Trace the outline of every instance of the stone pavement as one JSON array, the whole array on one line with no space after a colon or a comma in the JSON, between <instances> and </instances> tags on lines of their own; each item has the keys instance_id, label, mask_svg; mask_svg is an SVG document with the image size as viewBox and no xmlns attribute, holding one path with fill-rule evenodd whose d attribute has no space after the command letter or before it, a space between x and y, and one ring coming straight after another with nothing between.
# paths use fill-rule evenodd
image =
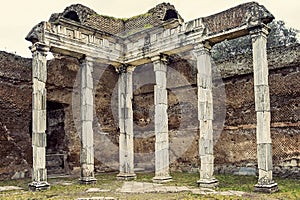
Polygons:
<instances>
[{"instance_id":1,"label":"stone pavement","mask_svg":"<svg viewBox=\"0 0 300 200\"><path fill-rule=\"evenodd\" d=\"M16 190L20 190L24 189L16 186L3 186L1 187L0 188L0 192L5 191Z\"/></svg>"},{"instance_id":2,"label":"stone pavement","mask_svg":"<svg viewBox=\"0 0 300 200\"><path fill-rule=\"evenodd\" d=\"M125 182L121 188L117 190L117 192L126 193L171 193L186 192L190 192L194 194L198 194L207 195L213 194L231 196L241 196L245 194L245 192L237 191L216 191L212 189L204 188L200 188L181 186L168 186L161 184L150 183L146 182L141 182L132 181L128 182Z\"/></svg>"}]
</instances>

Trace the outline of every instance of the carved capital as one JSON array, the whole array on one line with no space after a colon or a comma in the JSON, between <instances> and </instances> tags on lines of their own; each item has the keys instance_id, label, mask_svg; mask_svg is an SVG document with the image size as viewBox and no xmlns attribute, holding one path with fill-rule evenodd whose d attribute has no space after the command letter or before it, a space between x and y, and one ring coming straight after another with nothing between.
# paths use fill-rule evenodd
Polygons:
<instances>
[{"instance_id":1,"label":"carved capital","mask_svg":"<svg viewBox=\"0 0 300 200\"><path fill-rule=\"evenodd\" d=\"M92 73L93 71L93 63L95 60L91 57L90 57L84 55L83 57L79 59L80 67L87 65L90 69Z\"/></svg>"},{"instance_id":2,"label":"carved capital","mask_svg":"<svg viewBox=\"0 0 300 200\"><path fill-rule=\"evenodd\" d=\"M34 43L31 47L29 47L30 49L33 54L37 53L37 52L42 54L42 55L46 56L50 49L49 46L43 43L36 42L38 43Z\"/></svg>"},{"instance_id":3,"label":"carved capital","mask_svg":"<svg viewBox=\"0 0 300 200\"><path fill-rule=\"evenodd\" d=\"M208 41L204 41L206 42L200 43L194 46L194 48L193 52L197 55L210 54L210 51L212 47Z\"/></svg>"},{"instance_id":4,"label":"carved capital","mask_svg":"<svg viewBox=\"0 0 300 200\"><path fill-rule=\"evenodd\" d=\"M262 36L265 38L267 38L269 33L270 29L267 25L263 24L258 25L260 26L256 26L249 28L249 32L251 36L252 40L256 40L257 37Z\"/></svg>"},{"instance_id":5,"label":"carved capital","mask_svg":"<svg viewBox=\"0 0 300 200\"><path fill-rule=\"evenodd\" d=\"M164 62L166 65L168 61L168 56L164 54L159 54L161 55L157 55L151 58L151 60L153 63L158 62Z\"/></svg>"},{"instance_id":6,"label":"carved capital","mask_svg":"<svg viewBox=\"0 0 300 200\"><path fill-rule=\"evenodd\" d=\"M127 66L125 65L121 65L117 70L117 71L119 74L123 73L127 73Z\"/></svg>"}]
</instances>

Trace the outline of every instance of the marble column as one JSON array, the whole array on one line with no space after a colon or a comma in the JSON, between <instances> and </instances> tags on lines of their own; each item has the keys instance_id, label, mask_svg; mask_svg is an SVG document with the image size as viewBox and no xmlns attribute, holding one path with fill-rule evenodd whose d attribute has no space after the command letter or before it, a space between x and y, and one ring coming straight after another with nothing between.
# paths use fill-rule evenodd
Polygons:
<instances>
[{"instance_id":1,"label":"marble column","mask_svg":"<svg viewBox=\"0 0 300 200\"><path fill-rule=\"evenodd\" d=\"M46 91L47 69L47 64L46 55L50 48L41 43L35 43L31 48L33 58L32 59L32 80L33 84L32 107L32 138L33 156L33 160L32 181L29 185L29 189L34 191L39 190L47 189L51 186L47 182L46 157L46 119Z\"/></svg>"},{"instance_id":2,"label":"marble column","mask_svg":"<svg viewBox=\"0 0 300 200\"><path fill-rule=\"evenodd\" d=\"M198 115L200 135L199 138L199 153L201 162L200 171L200 178L197 182L200 187L214 187L218 185L218 180L214 178L213 174L214 172L214 166L213 143L213 128L212 124L213 118L213 109L212 86L212 77L211 62L210 51L211 47L208 43L200 44L194 48L194 53L196 57L197 63L197 78L198 100Z\"/></svg>"},{"instance_id":3,"label":"marble column","mask_svg":"<svg viewBox=\"0 0 300 200\"><path fill-rule=\"evenodd\" d=\"M94 174L94 149L93 144L94 146L93 135L93 116L94 104L93 83L93 79L92 75L93 67L93 60L87 57L83 57L85 58L80 59L80 121L81 127L80 131L81 147L80 156L81 172L80 183L85 184L95 183L96 181Z\"/></svg>"},{"instance_id":4,"label":"marble column","mask_svg":"<svg viewBox=\"0 0 300 200\"><path fill-rule=\"evenodd\" d=\"M118 100L119 110L118 108L119 116L119 127L120 131L119 142L119 173L117 176L118 179L127 180L135 179L136 177L134 170L134 160L133 135L134 137L133 130L133 112L132 108L133 88L132 81L133 67L121 66L119 70L118 93Z\"/></svg>"},{"instance_id":5,"label":"marble column","mask_svg":"<svg viewBox=\"0 0 300 200\"><path fill-rule=\"evenodd\" d=\"M165 57L161 56L156 56L151 59L153 63L155 75L156 84L154 87L154 93L155 115L155 140L156 138L155 145L155 176L152 181L156 182L161 183L173 180L169 173L169 146L168 123L168 116L167 112L168 104L168 99L166 86L167 82L167 61Z\"/></svg>"},{"instance_id":6,"label":"marble column","mask_svg":"<svg viewBox=\"0 0 300 200\"><path fill-rule=\"evenodd\" d=\"M259 178L258 182L255 186L255 191L266 192L273 192L278 190L277 183L274 182L272 176L272 146L270 130L270 101L268 79L268 71L267 52L266 47L267 41L267 37L269 30L268 26L262 25L249 30L252 38L253 54L254 87L255 99L255 107L257 119L256 133L257 139L257 153L259 174Z\"/></svg>"}]
</instances>

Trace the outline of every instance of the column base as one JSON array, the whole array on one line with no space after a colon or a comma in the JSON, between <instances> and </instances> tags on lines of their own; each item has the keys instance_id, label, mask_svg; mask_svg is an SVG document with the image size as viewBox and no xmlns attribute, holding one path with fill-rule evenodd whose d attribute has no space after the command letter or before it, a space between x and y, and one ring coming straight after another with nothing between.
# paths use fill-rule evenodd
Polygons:
<instances>
[{"instance_id":1,"label":"column base","mask_svg":"<svg viewBox=\"0 0 300 200\"><path fill-rule=\"evenodd\" d=\"M219 183L217 179L213 178L211 179L201 179L197 181L199 187L208 188L213 188L217 187Z\"/></svg>"},{"instance_id":2,"label":"column base","mask_svg":"<svg viewBox=\"0 0 300 200\"><path fill-rule=\"evenodd\" d=\"M254 186L254 190L255 192L268 193L273 193L279 191L277 183L274 183L270 184L264 184L266 185L261 184L257 184Z\"/></svg>"},{"instance_id":3,"label":"column base","mask_svg":"<svg viewBox=\"0 0 300 200\"><path fill-rule=\"evenodd\" d=\"M157 176L155 177L151 180L155 183L164 183L169 182L173 180L171 176Z\"/></svg>"},{"instance_id":4,"label":"column base","mask_svg":"<svg viewBox=\"0 0 300 200\"><path fill-rule=\"evenodd\" d=\"M97 181L98 180L94 177L82 177L79 179L79 183L82 184L87 184L85 185L91 184L95 184Z\"/></svg>"},{"instance_id":5,"label":"column base","mask_svg":"<svg viewBox=\"0 0 300 200\"><path fill-rule=\"evenodd\" d=\"M50 184L48 182L44 181L40 182L33 182L29 184L28 183L29 189L29 190L33 191L37 191L46 190L50 189Z\"/></svg>"},{"instance_id":6,"label":"column base","mask_svg":"<svg viewBox=\"0 0 300 200\"><path fill-rule=\"evenodd\" d=\"M130 180L136 180L136 174L132 173L119 173L117 176L117 180L127 180L125 181Z\"/></svg>"}]
</instances>

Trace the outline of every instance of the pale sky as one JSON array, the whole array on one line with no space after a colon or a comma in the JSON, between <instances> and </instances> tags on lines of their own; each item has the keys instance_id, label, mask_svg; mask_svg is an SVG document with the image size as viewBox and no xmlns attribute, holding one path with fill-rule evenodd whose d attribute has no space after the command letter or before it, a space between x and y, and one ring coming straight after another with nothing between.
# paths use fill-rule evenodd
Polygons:
<instances>
[{"instance_id":1,"label":"pale sky","mask_svg":"<svg viewBox=\"0 0 300 200\"><path fill-rule=\"evenodd\" d=\"M80 0L23 0L1 0L0 17L1 26L0 37L0 50L15 53L24 57L31 57L31 53L28 48L31 44L24 39L33 26L42 21L47 21L52 13L62 12L66 7L72 4L79 3L88 6L99 14L107 15L116 17L125 18L145 13L151 8L160 3L164 2L168 2L174 5L176 9L184 19L186 21L188 21L196 18L208 16L243 3L249 2L249 0ZM257 2L263 5L274 15L277 20L284 20L288 27L292 27L300 30L300 0L257 0Z\"/></svg>"}]
</instances>

